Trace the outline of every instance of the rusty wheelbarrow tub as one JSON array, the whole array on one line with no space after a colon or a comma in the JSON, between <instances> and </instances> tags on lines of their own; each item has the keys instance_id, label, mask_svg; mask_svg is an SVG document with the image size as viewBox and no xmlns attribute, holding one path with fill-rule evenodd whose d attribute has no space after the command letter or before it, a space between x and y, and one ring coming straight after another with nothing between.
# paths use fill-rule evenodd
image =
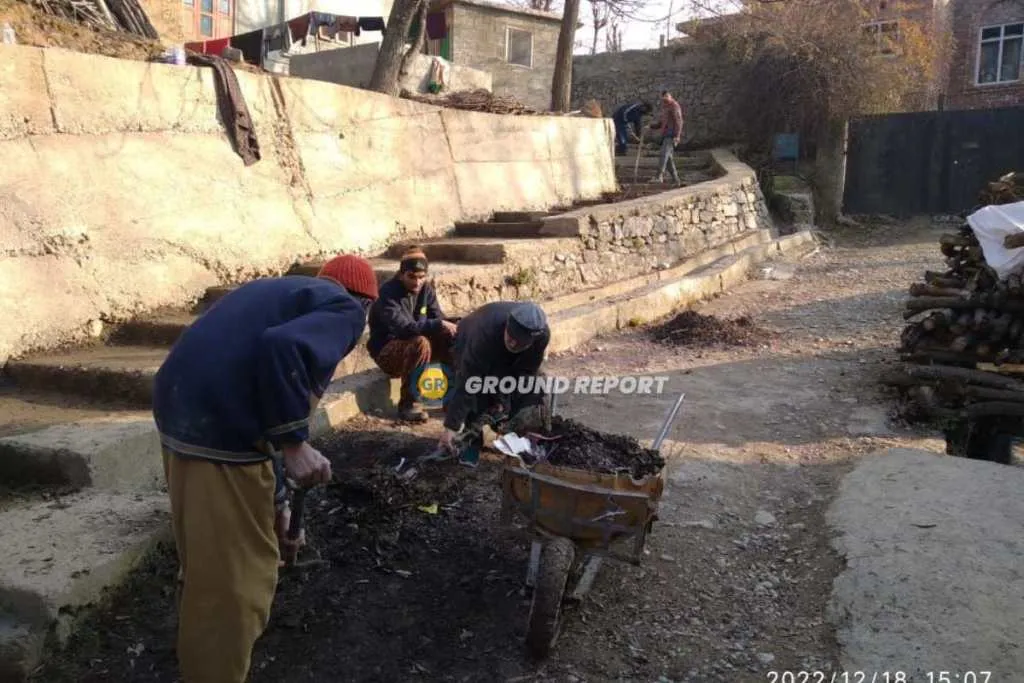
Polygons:
<instances>
[{"instance_id":1,"label":"rusty wheelbarrow tub","mask_svg":"<svg viewBox=\"0 0 1024 683\"><path fill-rule=\"evenodd\" d=\"M526 582L533 590L526 645L535 657L544 658L552 651L560 630L563 601L580 601L590 589L604 558L610 557L639 566L665 484L665 466L656 473L637 480L626 474L610 474L540 463L528 468L519 457L506 456L501 481L502 491L501 524L511 527L517 517L526 518L525 530L532 543ZM680 410L686 394L680 394L669 411L652 446L653 450L659 450Z\"/></svg>"}]
</instances>

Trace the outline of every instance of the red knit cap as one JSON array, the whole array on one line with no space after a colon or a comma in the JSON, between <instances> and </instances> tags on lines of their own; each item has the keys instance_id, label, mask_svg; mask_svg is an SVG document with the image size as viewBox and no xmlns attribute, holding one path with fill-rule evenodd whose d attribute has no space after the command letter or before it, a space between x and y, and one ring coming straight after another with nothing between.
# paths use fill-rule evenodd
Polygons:
<instances>
[{"instance_id":1,"label":"red knit cap","mask_svg":"<svg viewBox=\"0 0 1024 683\"><path fill-rule=\"evenodd\" d=\"M377 278L372 266L367 260L355 255L342 255L333 258L326 262L320 270L317 276L335 281L352 293L361 295L375 301L379 297Z\"/></svg>"}]
</instances>

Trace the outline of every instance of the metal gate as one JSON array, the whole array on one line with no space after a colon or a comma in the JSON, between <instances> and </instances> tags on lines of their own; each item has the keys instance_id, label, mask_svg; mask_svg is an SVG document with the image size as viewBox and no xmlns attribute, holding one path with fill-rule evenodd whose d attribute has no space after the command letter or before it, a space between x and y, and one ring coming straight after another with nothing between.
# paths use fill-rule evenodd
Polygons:
<instances>
[{"instance_id":1,"label":"metal gate","mask_svg":"<svg viewBox=\"0 0 1024 683\"><path fill-rule=\"evenodd\" d=\"M861 117L850 121L843 210L846 214L882 214L904 217L915 215L955 214L971 210L977 203L978 194L985 184L1007 172L1024 169L1024 106L1003 109L920 112Z\"/></svg>"}]
</instances>

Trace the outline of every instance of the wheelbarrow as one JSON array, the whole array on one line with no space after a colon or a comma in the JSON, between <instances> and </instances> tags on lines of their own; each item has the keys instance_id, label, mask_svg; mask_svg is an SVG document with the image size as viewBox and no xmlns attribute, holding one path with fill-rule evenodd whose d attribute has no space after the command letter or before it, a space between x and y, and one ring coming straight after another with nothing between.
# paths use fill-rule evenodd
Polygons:
<instances>
[{"instance_id":1,"label":"wheelbarrow","mask_svg":"<svg viewBox=\"0 0 1024 683\"><path fill-rule=\"evenodd\" d=\"M640 480L634 480L629 473L605 474L540 462L530 467L518 456L508 455L505 460L501 482L502 489L501 524L512 527L516 513L526 518L525 534L532 541L526 583L533 591L526 638L527 645L533 657L544 658L550 653L560 632L563 602L580 602L590 590L604 559L608 557L639 566L665 484L665 468ZM671 407L652 446L658 452L682 406L685 394L681 394Z\"/></svg>"}]
</instances>

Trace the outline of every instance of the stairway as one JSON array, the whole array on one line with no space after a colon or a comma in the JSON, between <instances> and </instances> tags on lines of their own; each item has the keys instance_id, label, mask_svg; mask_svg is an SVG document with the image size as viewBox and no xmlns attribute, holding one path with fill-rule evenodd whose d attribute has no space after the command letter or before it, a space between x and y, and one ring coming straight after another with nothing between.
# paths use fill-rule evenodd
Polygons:
<instances>
[{"instance_id":1,"label":"stairway","mask_svg":"<svg viewBox=\"0 0 1024 683\"><path fill-rule=\"evenodd\" d=\"M194 319L235 286L212 286L194 307L153 312L115 327L91 345L35 354L9 362L0 380L0 481L15 492L0 490L0 528L4 529L4 552L0 554L0 680L19 680L20 673L38 659L43 640L55 622L62 637L73 629L76 609L94 600L105 586L117 584L154 543L167 537L167 515L159 447L149 408L154 376L173 342ZM774 253L811 244L806 233L774 241L767 230L748 234L672 268L577 291L550 290L542 302L552 324L551 352L570 349L600 333L623 328L639 317L650 320L722 290L745 278L751 264ZM545 218L607 198L543 212L501 212L486 222L458 223L451 237L419 242L431 261L431 274L449 314L462 315L486 300L514 297L518 289L505 281L523 261L577 247L580 238ZM380 374L361 343L339 366L333 383L314 417L312 430L316 435L362 412L391 407L399 384ZM395 245L371 261L380 282L394 276L403 245ZM709 154L682 160L692 179L713 177L715 166ZM668 185L624 184L618 198L666 191ZM316 275L321 263L295 264L290 274ZM468 288L478 292L476 300L463 294Z\"/></svg>"}]
</instances>

